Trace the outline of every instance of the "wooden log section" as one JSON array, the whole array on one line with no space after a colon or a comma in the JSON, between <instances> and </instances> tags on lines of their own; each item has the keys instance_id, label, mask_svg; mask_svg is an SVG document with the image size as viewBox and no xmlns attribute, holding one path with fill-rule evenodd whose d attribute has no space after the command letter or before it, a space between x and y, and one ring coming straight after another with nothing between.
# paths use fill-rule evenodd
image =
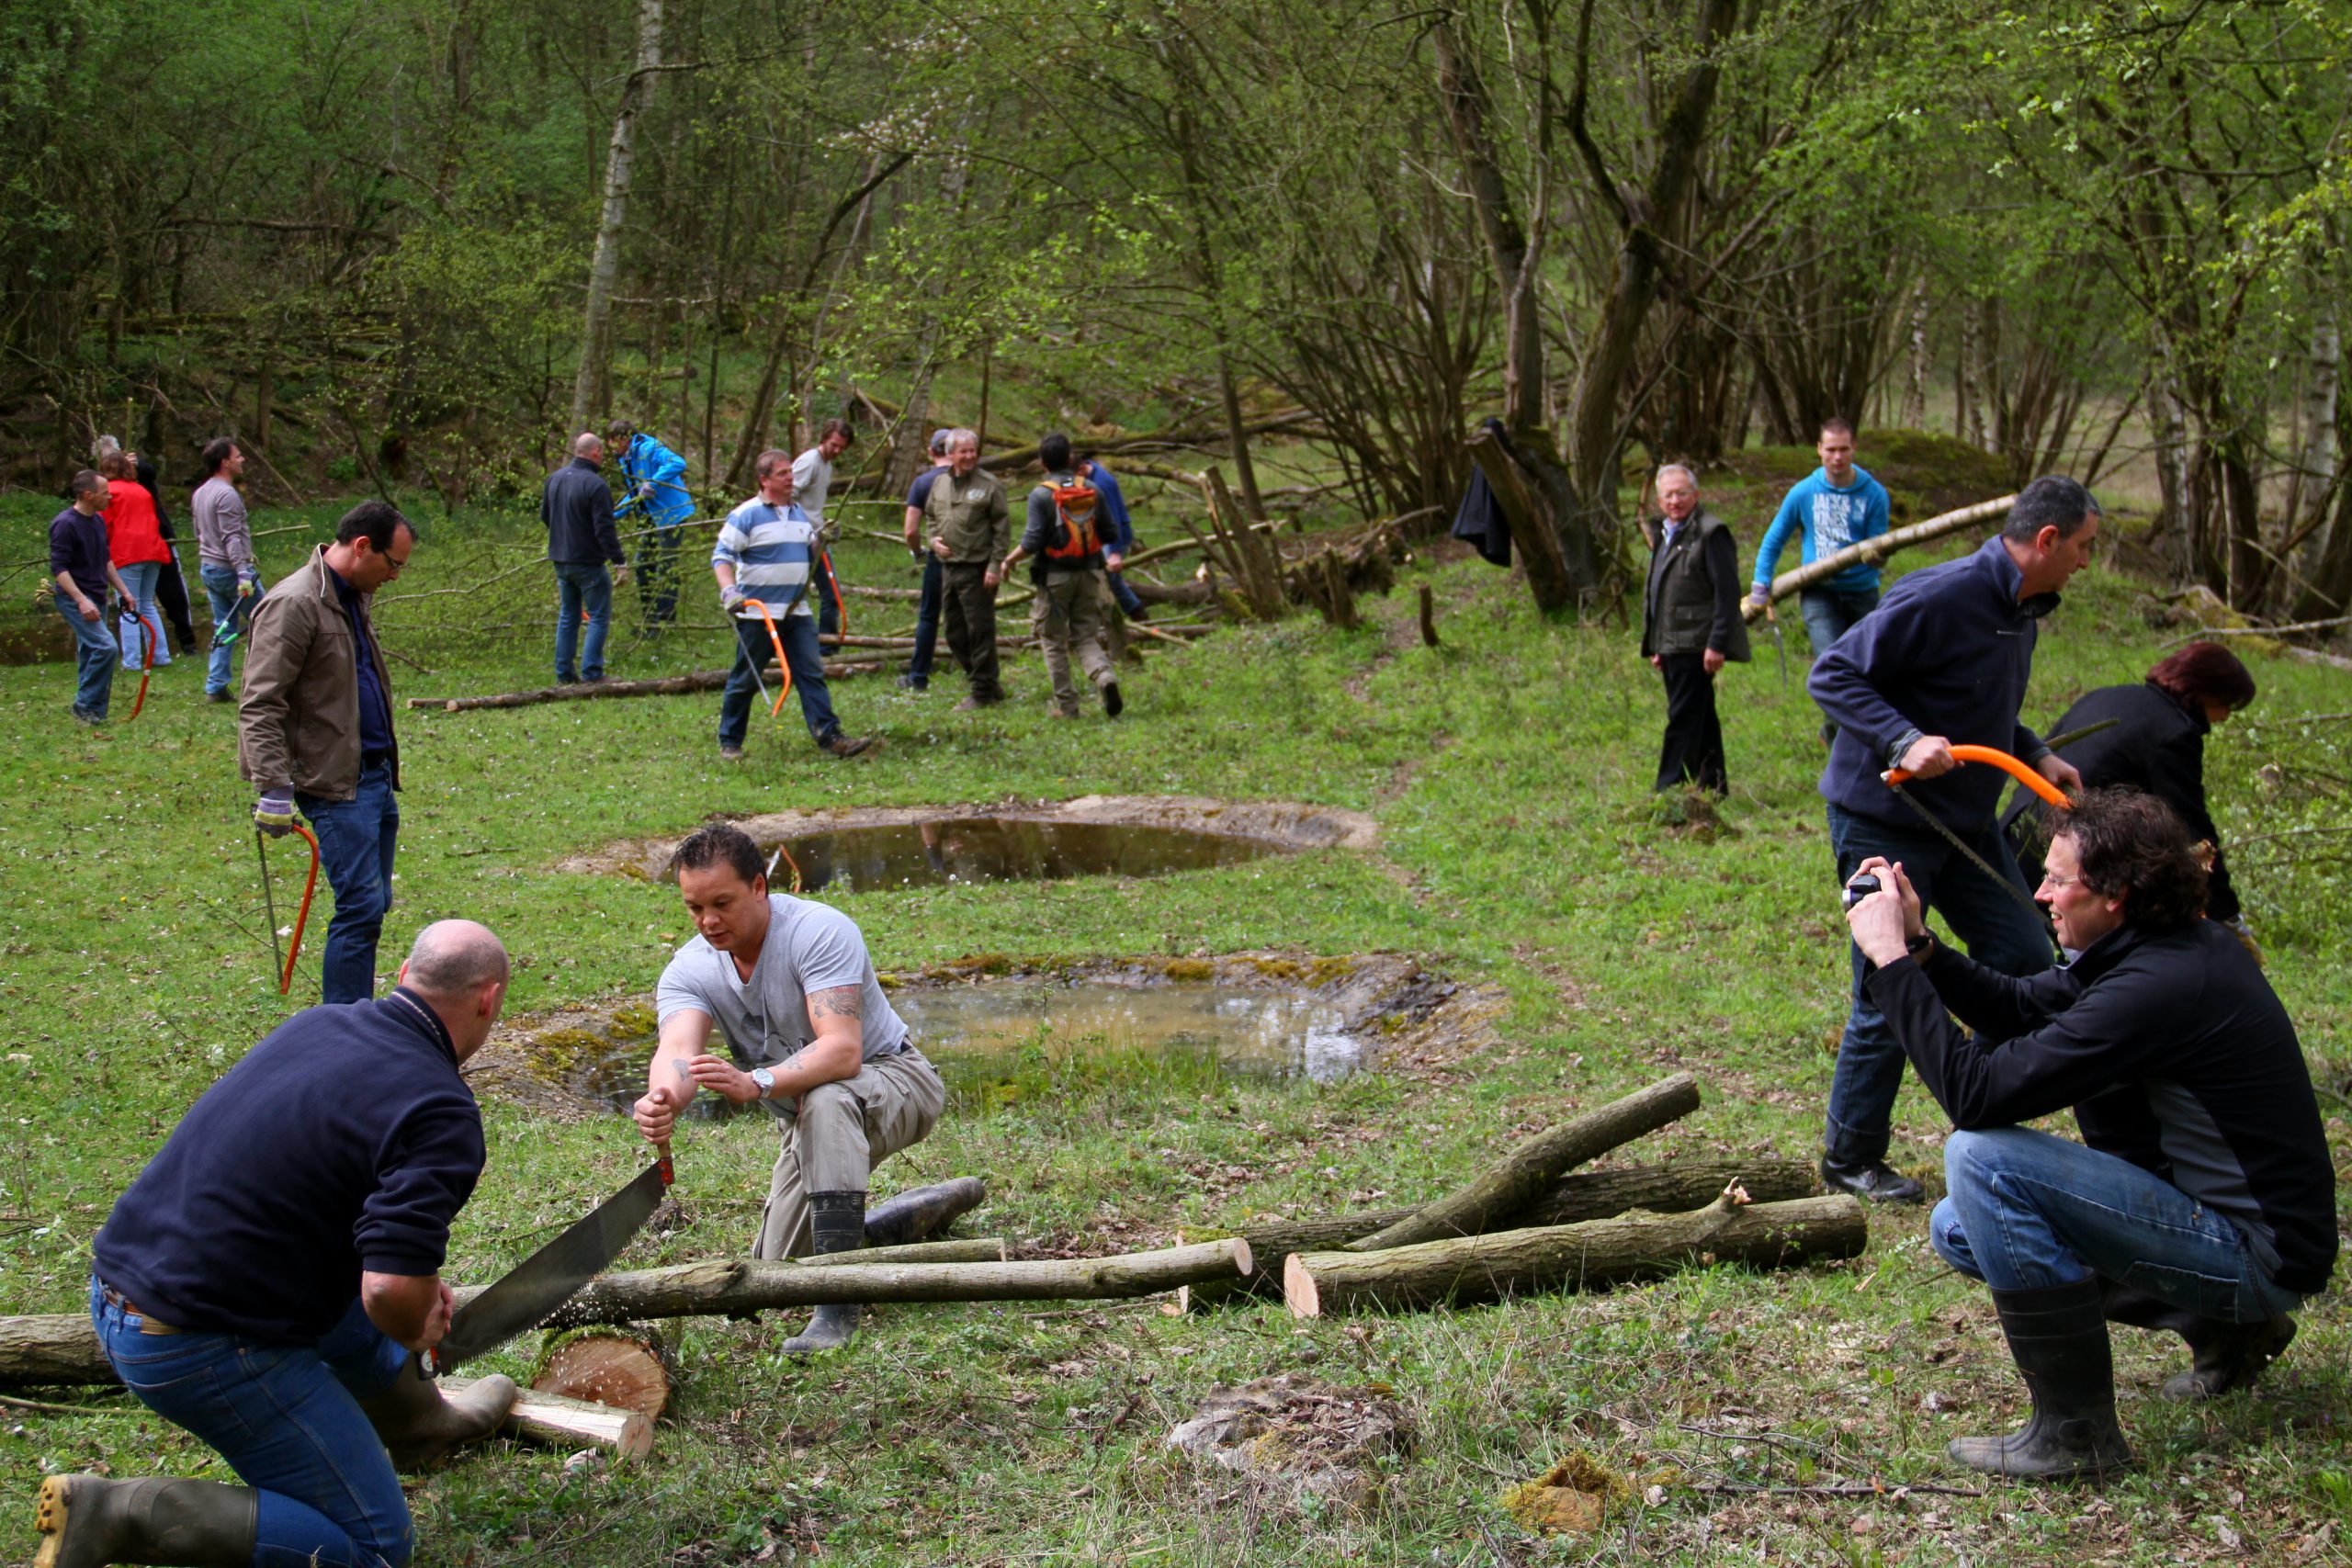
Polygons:
<instances>
[{"instance_id":1,"label":"wooden log section","mask_svg":"<svg viewBox=\"0 0 2352 1568\"><path fill-rule=\"evenodd\" d=\"M909 1244L885 1248L873 1248L803 1258L796 1261L803 1268L836 1267L849 1264L1007 1262L1012 1257L1010 1247L1001 1235L977 1238L946 1239Z\"/></svg>"},{"instance_id":2,"label":"wooden log section","mask_svg":"<svg viewBox=\"0 0 2352 1568\"><path fill-rule=\"evenodd\" d=\"M534 1393L582 1400L658 1419L669 1403L675 1377L674 1357L658 1330L601 1325L549 1335L527 1383Z\"/></svg>"},{"instance_id":3,"label":"wooden log section","mask_svg":"<svg viewBox=\"0 0 2352 1568\"><path fill-rule=\"evenodd\" d=\"M1668 1273L1690 1262L1735 1262L1765 1269L1857 1256L1868 1243L1862 1203L1848 1194L1737 1206L1726 1197L1691 1213L1637 1215L1448 1239L1374 1252L1335 1251L1293 1254L1284 1269L1284 1300L1295 1317L1308 1318L1361 1308L1408 1309L1492 1301L1510 1295L1587 1288Z\"/></svg>"},{"instance_id":4,"label":"wooden log section","mask_svg":"<svg viewBox=\"0 0 2352 1568\"><path fill-rule=\"evenodd\" d=\"M1401 1221L1350 1244L1351 1250L1370 1252L1448 1237L1475 1236L1528 1206L1572 1168L1671 1122L1700 1105L1697 1080L1682 1072L1526 1140L1470 1183Z\"/></svg>"},{"instance_id":5,"label":"wooden log section","mask_svg":"<svg viewBox=\"0 0 2352 1568\"><path fill-rule=\"evenodd\" d=\"M2018 496L2011 494L1955 510L1860 542L1776 577L1770 591L1770 600L1778 601L1823 581L1857 564L1877 564L1902 548L1932 541L1973 525L2006 516ZM1742 615L1751 623L1760 617L1763 610L1750 600L1743 599Z\"/></svg>"},{"instance_id":6,"label":"wooden log section","mask_svg":"<svg viewBox=\"0 0 2352 1568\"><path fill-rule=\"evenodd\" d=\"M576 1450L585 1446L604 1447L624 1460L639 1460L650 1453L654 1421L640 1412L529 1390L520 1392L504 1423L504 1432L520 1439L559 1449ZM452 1376L439 1380L445 1393L456 1396L470 1387L477 1379Z\"/></svg>"},{"instance_id":7,"label":"wooden log section","mask_svg":"<svg viewBox=\"0 0 2352 1568\"><path fill-rule=\"evenodd\" d=\"M1813 1161L1770 1158L1690 1161L1569 1174L1528 1208L1501 1221L1511 1228L1554 1226L1617 1216L1634 1210L1678 1213L1705 1205L1736 1182L1758 1204L1814 1196L1820 1187ZM1280 1293L1283 1269L1290 1254L1337 1249L1415 1214L1418 1208L1399 1207L1347 1214L1273 1221L1232 1230L1184 1232L1187 1241L1237 1233L1251 1246L1254 1268L1240 1279L1188 1286L1179 1298L1185 1310L1198 1310L1251 1296L1272 1297Z\"/></svg>"}]
</instances>

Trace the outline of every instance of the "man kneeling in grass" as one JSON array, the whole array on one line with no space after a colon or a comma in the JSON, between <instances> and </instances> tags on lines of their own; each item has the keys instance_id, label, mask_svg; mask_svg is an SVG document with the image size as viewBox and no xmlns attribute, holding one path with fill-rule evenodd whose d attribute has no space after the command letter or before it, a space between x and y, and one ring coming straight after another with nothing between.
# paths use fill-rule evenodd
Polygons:
<instances>
[{"instance_id":1,"label":"man kneeling in grass","mask_svg":"<svg viewBox=\"0 0 2352 1568\"><path fill-rule=\"evenodd\" d=\"M649 1070L649 1091L634 1107L635 1119L649 1142L669 1140L676 1116L701 1089L740 1104L760 1102L781 1124L783 1141L755 1245L756 1257L771 1259L920 1241L978 1201L984 1190L977 1180L958 1179L903 1193L866 1213L871 1165L925 1138L944 1110L944 1087L884 994L856 924L824 904L769 891L759 849L741 829L716 823L694 832L676 850L670 866L699 935L677 951L658 985L659 1043ZM790 1355L840 1348L854 1334L859 1307L820 1305L807 1328L782 1347ZM706 1050L715 1025L729 1045L731 1061Z\"/></svg>"},{"instance_id":2,"label":"man kneeling in grass","mask_svg":"<svg viewBox=\"0 0 2352 1568\"><path fill-rule=\"evenodd\" d=\"M1931 1242L1957 1270L1985 1282L2033 1407L2030 1425L2011 1436L1960 1438L1949 1450L1960 1463L2007 1476L2059 1479L2120 1469L2132 1456L2116 1420L2109 1320L2177 1330L2194 1350L2193 1368L2165 1384L2168 1398L2202 1399L2252 1384L2295 1335L2291 1309L2326 1286L2337 1248L2332 1165L2312 1083L2292 1024L2253 958L2228 929L2202 917L2208 875L2179 818L2152 795L2116 787L2086 792L2055 829L2039 893L2073 964L2025 978L2009 977L1949 950L1925 933L1917 897L1899 865L1873 856L1860 868L1882 885L1849 912L1854 942L1875 968L1865 982L1918 1075L1955 1123L1945 1150L1949 1195L1931 1216ZM2083 1144L2021 1125L2071 1107Z\"/></svg>"}]
</instances>

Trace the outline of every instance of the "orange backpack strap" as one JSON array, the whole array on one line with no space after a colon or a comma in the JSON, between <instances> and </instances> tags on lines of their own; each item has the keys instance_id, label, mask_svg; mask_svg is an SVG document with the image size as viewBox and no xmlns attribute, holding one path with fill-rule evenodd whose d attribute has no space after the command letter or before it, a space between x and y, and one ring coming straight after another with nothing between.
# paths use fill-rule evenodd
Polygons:
<instances>
[{"instance_id":1,"label":"orange backpack strap","mask_svg":"<svg viewBox=\"0 0 2352 1568\"><path fill-rule=\"evenodd\" d=\"M1083 559L1098 553L1102 548L1097 528L1100 493L1093 485L1081 479L1073 478L1067 485L1048 479L1046 487L1054 502L1060 528L1059 541L1046 547L1044 555L1054 559Z\"/></svg>"}]
</instances>

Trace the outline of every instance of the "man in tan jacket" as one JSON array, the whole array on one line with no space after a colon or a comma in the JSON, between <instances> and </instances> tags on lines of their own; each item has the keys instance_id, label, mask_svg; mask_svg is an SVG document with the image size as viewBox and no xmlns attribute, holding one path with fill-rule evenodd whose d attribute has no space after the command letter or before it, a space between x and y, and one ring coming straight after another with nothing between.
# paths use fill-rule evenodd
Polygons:
<instances>
[{"instance_id":1,"label":"man in tan jacket","mask_svg":"<svg viewBox=\"0 0 2352 1568\"><path fill-rule=\"evenodd\" d=\"M958 712L992 705L1005 698L999 678L995 627L995 600L1001 575L1000 565L1012 544L1005 491L996 477L978 468L978 437L971 429L952 430L948 442L949 468L932 484L922 522L933 555L943 562L944 624L951 650L971 688Z\"/></svg>"},{"instance_id":2,"label":"man in tan jacket","mask_svg":"<svg viewBox=\"0 0 2352 1568\"><path fill-rule=\"evenodd\" d=\"M311 822L336 903L322 957L322 1002L350 1002L373 998L375 950L390 904L398 829L398 758L386 665L368 616L373 592L400 574L414 546L413 528L390 503L371 500L343 517L334 543L315 548L310 561L273 587L252 614L240 713L240 772L259 792L253 818L257 831L277 837L291 831L297 810Z\"/></svg>"}]
</instances>

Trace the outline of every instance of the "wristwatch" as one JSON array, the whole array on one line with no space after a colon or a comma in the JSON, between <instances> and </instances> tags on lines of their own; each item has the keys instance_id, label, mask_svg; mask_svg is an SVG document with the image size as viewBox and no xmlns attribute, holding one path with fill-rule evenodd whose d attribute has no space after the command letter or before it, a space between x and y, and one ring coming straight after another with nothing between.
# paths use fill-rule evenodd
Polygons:
<instances>
[{"instance_id":1,"label":"wristwatch","mask_svg":"<svg viewBox=\"0 0 2352 1568\"><path fill-rule=\"evenodd\" d=\"M775 1079L772 1071L765 1067L755 1067L749 1075L758 1090L758 1098L764 1100L772 1096Z\"/></svg>"}]
</instances>

